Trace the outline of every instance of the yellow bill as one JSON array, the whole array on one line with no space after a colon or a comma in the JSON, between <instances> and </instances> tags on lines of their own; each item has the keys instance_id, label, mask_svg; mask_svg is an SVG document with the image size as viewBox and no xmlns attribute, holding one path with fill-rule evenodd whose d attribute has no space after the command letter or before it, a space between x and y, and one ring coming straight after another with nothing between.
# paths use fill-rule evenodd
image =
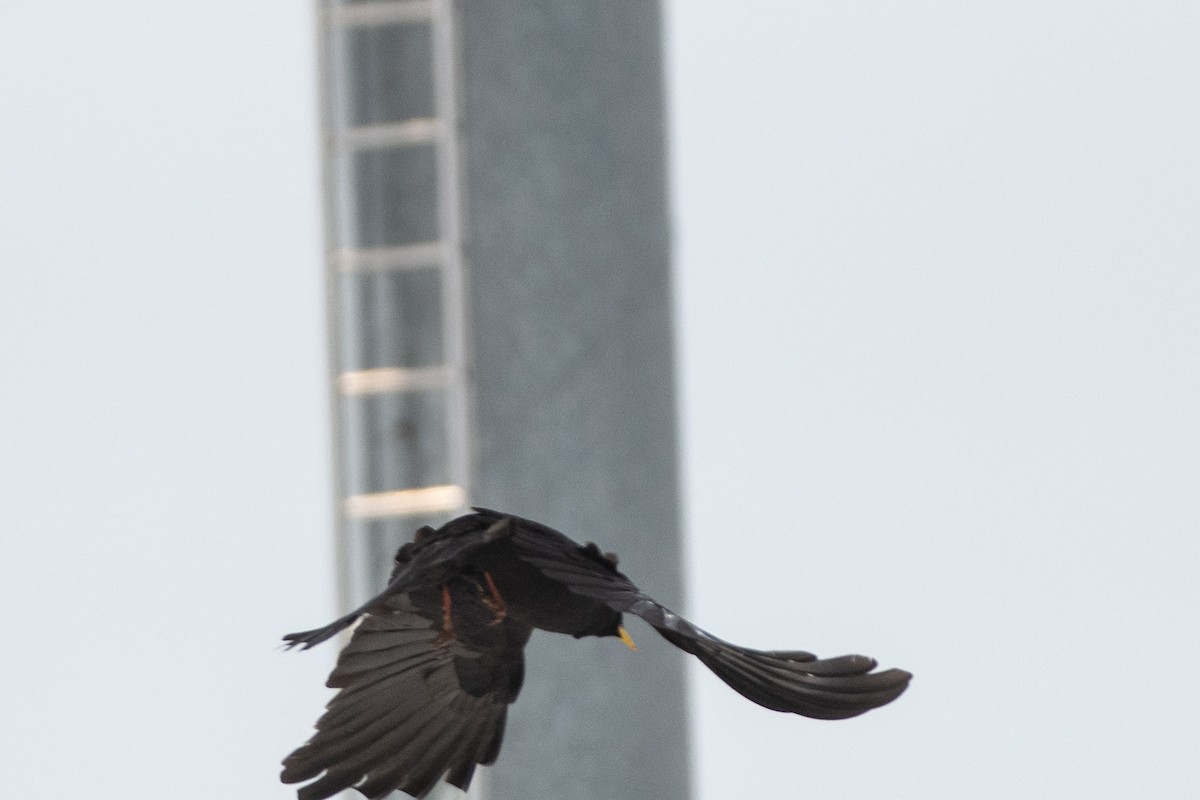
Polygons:
<instances>
[{"instance_id":1,"label":"yellow bill","mask_svg":"<svg viewBox=\"0 0 1200 800\"><path fill-rule=\"evenodd\" d=\"M628 648L635 652L637 651L637 647L627 630L622 626L618 626L617 632L620 639Z\"/></svg>"}]
</instances>

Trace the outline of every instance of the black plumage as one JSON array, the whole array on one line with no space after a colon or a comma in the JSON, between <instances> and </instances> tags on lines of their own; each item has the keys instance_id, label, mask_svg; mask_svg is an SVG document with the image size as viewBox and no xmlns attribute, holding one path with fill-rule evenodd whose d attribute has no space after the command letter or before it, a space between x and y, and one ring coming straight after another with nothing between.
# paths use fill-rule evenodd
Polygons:
<instances>
[{"instance_id":1,"label":"black plumage","mask_svg":"<svg viewBox=\"0 0 1200 800\"><path fill-rule=\"evenodd\" d=\"M481 508L436 529L425 527L399 551L388 587L361 607L321 629L284 636L288 647L310 648L360 620L326 685L340 689L316 724L317 734L283 761L285 784L316 780L298 789L299 800L323 800L351 786L373 800L398 789L423 798L441 778L466 790L477 764L493 764L500 750L508 705L515 701L524 679L524 645L535 628L576 636L616 636L633 646L620 623L625 612L642 618L670 642L698 658L733 689L764 707L819 719L845 719L890 702L904 691L912 675L896 668L872 674L876 661L859 654L823 659L802 651L760 651L733 645L707 633L644 594L617 567L617 559L590 543L583 546L545 525Z\"/></svg>"}]
</instances>

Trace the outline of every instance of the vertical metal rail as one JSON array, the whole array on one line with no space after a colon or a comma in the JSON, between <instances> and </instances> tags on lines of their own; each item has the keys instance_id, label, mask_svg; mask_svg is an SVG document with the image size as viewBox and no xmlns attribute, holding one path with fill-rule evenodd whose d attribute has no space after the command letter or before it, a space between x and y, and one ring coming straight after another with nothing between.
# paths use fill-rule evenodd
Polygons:
<instances>
[{"instance_id":1,"label":"vertical metal rail","mask_svg":"<svg viewBox=\"0 0 1200 800\"><path fill-rule=\"evenodd\" d=\"M474 495L475 471L471 409L469 306L467 268L464 245L465 220L464 181L461 148L461 76L458 69L460 49L454 0L432 0L433 64L435 113L440 122L438 147L439 213L442 246L443 304L446 361L448 372L448 440L450 473L463 491L462 507Z\"/></svg>"},{"instance_id":2,"label":"vertical metal rail","mask_svg":"<svg viewBox=\"0 0 1200 800\"><path fill-rule=\"evenodd\" d=\"M334 125L332 109L332 40L327 10L327 0L317 0L317 24L316 37L319 129L321 137L321 169L323 228L326 257L324 274L326 327L326 356L330 378L327 382L328 402L332 416L330 449L334 468L331 473L331 488L334 494L335 562L338 577L336 588L339 611L352 607L349 588L342 576L347 575L346 550L343 544L345 527L341 510L346 487L341 466L344 462L342 427L340 423L340 398L335 377L338 373L341 348L340 327L337 323L337 273L333 256L339 245L336 200L336 179L329 151L329 144Z\"/></svg>"}]
</instances>

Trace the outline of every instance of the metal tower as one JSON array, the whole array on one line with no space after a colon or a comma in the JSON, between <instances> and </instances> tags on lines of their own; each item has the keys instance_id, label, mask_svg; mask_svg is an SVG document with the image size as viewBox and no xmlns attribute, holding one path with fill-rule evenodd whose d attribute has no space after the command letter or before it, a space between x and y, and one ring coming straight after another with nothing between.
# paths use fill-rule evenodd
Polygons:
<instances>
[{"instance_id":1,"label":"metal tower","mask_svg":"<svg viewBox=\"0 0 1200 800\"><path fill-rule=\"evenodd\" d=\"M565 0L324 2L321 6L330 335L338 484L341 603L349 608L383 586L395 548L421 523L439 524L471 502L529 516L620 553L633 578L670 605L681 601L660 27L658 3L616 4ZM683 798L687 796L686 709L681 655L657 640L635 655L612 642L541 635L530 642L526 688L513 710L500 763L482 780L479 794L492 798Z\"/></svg>"}]
</instances>

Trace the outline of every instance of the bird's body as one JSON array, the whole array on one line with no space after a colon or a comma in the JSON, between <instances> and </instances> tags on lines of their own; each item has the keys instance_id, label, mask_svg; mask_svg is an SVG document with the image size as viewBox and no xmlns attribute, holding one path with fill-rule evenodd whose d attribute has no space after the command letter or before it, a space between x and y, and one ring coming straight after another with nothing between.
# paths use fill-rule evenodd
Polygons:
<instances>
[{"instance_id":1,"label":"bird's body","mask_svg":"<svg viewBox=\"0 0 1200 800\"><path fill-rule=\"evenodd\" d=\"M442 778L465 790L477 765L494 763L500 748L508 706L518 697L524 674L524 647L534 628L576 636L616 636L633 646L621 623L624 612L641 617L670 642L696 656L736 691L765 707L822 719L849 718L891 701L905 690L911 675L896 669L871 674L875 661L859 655L819 660L810 653L750 650L720 640L655 602L618 571L616 557L590 544L582 546L557 531L531 521L480 508L437 529L421 528L414 542L401 548L388 587L361 607L322 629L285 636L288 646L311 647L361 620L327 684L340 689L317 724L317 733L284 761L283 782L291 783L320 778L298 790L300 800L323 800L350 786L370 798L383 798L395 788L421 798Z\"/></svg>"}]
</instances>

